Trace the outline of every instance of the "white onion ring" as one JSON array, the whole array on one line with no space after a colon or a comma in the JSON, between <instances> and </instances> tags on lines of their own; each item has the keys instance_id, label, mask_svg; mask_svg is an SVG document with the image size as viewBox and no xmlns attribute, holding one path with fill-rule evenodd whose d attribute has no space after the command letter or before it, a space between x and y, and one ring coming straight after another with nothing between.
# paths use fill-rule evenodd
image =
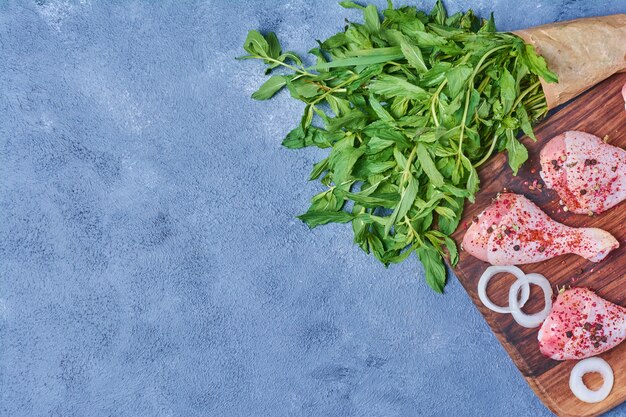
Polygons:
<instances>
[{"instance_id":1,"label":"white onion ring","mask_svg":"<svg viewBox=\"0 0 626 417\"><path fill-rule=\"evenodd\" d=\"M510 308L499 306L492 302L487 295L487 286L491 278L497 274L502 273L508 273L515 276L520 285L516 291L516 296L521 288L521 296L518 302L519 306L523 306L529 298L530 290L530 285L526 276L522 270L514 266L490 266L485 271L480 278L478 284L478 294L481 301L487 308L495 312L504 314L512 312Z\"/></svg>"},{"instance_id":2,"label":"white onion ring","mask_svg":"<svg viewBox=\"0 0 626 417\"><path fill-rule=\"evenodd\" d=\"M552 289L548 280L542 275L533 273L526 275L526 282L519 280L513 283L509 290L509 306L512 315L516 322L523 327L530 328L538 327L548 316L552 307ZM543 310L537 313L530 315L524 313L521 309L522 305L517 301L517 294L521 286L528 283L531 283L540 286L544 293L545 306Z\"/></svg>"},{"instance_id":3,"label":"white onion ring","mask_svg":"<svg viewBox=\"0 0 626 417\"><path fill-rule=\"evenodd\" d=\"M570 374L569 385L572 392L577 398L584 402L591 403L597 403L603 401L610 393L612 389L614 381L614 375L611 366L604 360L600 358L594 357L582 360L575 365ZM584 375L593 372L598 372L603 378L603 385L597 390L591 390L584 384L583 379Z\"/></svg>"}]
</instances>

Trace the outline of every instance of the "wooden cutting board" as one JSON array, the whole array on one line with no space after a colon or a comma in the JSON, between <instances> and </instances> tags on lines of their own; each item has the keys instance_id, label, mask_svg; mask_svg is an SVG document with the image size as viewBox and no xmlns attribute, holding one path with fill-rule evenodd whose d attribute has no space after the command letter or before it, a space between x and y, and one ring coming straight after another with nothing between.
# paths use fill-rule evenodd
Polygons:
<instances>
[{"instance_id":1,"label":"wooden cutting board","mask_svg":"<svg viewBox=\"0 0 626 417\"><path fill-rule=\"evenodd\" d=\"M558 196L554 191L533 187L533 182L543 185L540 176L539 153L545 143L558 134L568 130L582 130L602 138L608 135L610 144L626 148L626 115L621 89L626 81L626 74L617 74L577 98L536 127L537 143L526 137L522 140L529 150L530 159L514 178L503 154L497 155L480 169L481 189L474 204L466 204L463 221L453 236L458 244L462 241L466 225L489 204L496 194L504 189L526 196L557 221L574 227L598 227L609 231L619 240L621 247L615 250L600 263L595 264L574 255L566 255L544 262L520 266L527 273L535 272L544 275L555 286L582 286L591 288L607 300L626 306L626 201L594 218L561 211ZM570 372L576 361L559 362L546 358L540 353L537 340L538 329L526 329L516 324L510 315L494 313L483 306L478 297L476 288L480 276L489 265L462 251L455 272L468 293L529 384L545 405L560 417L575 416L596 416L626 401L626 342L600 356L612 366L615 376L614 388L608 398L597 404L583 403L572 394L568 384ZM501 305L507 304L509 286L513 281L513 277L499 276L492 279L487 292L493 301ZM536 312L543 308L543 298L538 288L532 285L531 298L525 311ZM598 388L599 377L589 382L592 388Z\"/></svg>"}]
</instances>

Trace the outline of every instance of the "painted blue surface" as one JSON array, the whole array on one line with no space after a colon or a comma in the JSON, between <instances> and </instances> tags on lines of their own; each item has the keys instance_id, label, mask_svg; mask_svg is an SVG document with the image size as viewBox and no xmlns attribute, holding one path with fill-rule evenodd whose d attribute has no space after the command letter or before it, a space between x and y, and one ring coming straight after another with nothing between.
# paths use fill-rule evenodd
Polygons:
<instances>
[{"instance_id":1,"label":"painted blue surface","mask_svg":"<svg viewBox=\"0 0 626 417\"><path fill-rule=\"evenodd\" d=\"M279 143L298 118L302 107L283 93L270 102L257 103L248 97L263 81L260 63L235 61L248 29L275 30L286 47L302 53L342 27L344 17L358 19L358 11L341 9L334 0L166 2L78 2L37 0L0 3L0 416L550 416L532 392L454 278L443 296L433 294L423 282L421 266L414 260L386 269L353 245L349 226L330 226L310 231L293 217L303 211L318 185L304 181L320 152L284 150ZM581 16L626 12L625 1L507 1L465 0L446 2L451 12L471 5L483 15L493 8L500 29L512 29ZM609 415L626 415L624 406ZM433 0L416 2L430 9Z\"/></svg>"}]
</instances>

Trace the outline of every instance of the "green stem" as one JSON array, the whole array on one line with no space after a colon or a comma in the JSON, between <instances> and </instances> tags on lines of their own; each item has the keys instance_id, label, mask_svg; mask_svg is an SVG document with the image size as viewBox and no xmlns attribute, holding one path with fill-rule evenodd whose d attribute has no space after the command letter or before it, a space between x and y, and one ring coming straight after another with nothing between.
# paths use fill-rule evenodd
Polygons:
<instances>
[{"instance_id":1,"label":"green stem","mask_svg":"<svg viewBox=\"0 0 626 417\"><path fill-rule=\"evenodd\" d=\"M416 157L417 145L416 145L407 159L407 163L405 168L400 182L400 186L404 186L404 183L411 174L411 169L413 162L414 158ZM410 223L410 220L406 214L403 220L410 230L409 231L410 235L414 236L419 240L417 233Z\"/></svg>"},{"instance_id":2,"label":"green stem","mask_svg":"<svg viewBox=\"0 0 626 417\"><path fill-rule=\"evenodd\" d=\"M473 82L475 77L479 71L483 69L483 64L488 56L501 49L509 47L509 45L504 45L493 48L483 55L477 64L469 80L468 85L468 89L466 95L463 117L462 118L459 137L459 142L457 156L457 164L460 159L462 152L464 133L470 98L471 100L471 94L473 87Z\"/></svg>"},{"instance_id":3,"label":"green stem","mask_svg":"<svg viewBox=\"0 0 626 417\"><path fill-rule=\"evenodd\" d=\"M312 102L310 104L314 105L326 98L330 93L336 92L344 86L357 79L358 77L359 76L355 75L354 76L343 82L334 87L333 87L317 98Z\"/></svg>"},{"instance_id":4,"label":"green stem","mask_svg":"<svg viewBox=\"0 0 626 417\"><path fill-rule=\"evenodd\" d=\"M464 107L464 111L461 123L459 138L459 143L457 157L458 162L462 153L462 149L464 134L464 130L465 128L469 104L471 97L471 89L468 89L467 93Z\"/></svg>"},{"instance_id":5,"label":"green stem","mask_svg":"<svg viewBox=\"0 0 626 417\"><path fill-rule=\"evenodd\" d=\"M525 103L526 107L538 105L545 105L545 96L542 91L539 91L539 92L529 98Z\"/></svg>"},{"instance_id":6,"label":"green stem","mask_svg":"<svg viewBox=\"0 0 626 417\"><path fill-rule=\"evenodd\" d=\"M316 74L311 73L307 71L303 70L291 65L285 63L273 58L269 57L265 57L257 56L258 60L259 59L265 60L280 64L281 65L294 71L300 74L314 77Z\"/></svg>"},{"instance_id":7,"label":"green stem","mask_svg":"<svg viewBox=\"0 0 626 417\"><path fill-rule=\"evenodd\" d=\"M435 106L437 101L439 100L439 95L447 83L447 79L445 79L440 85L433 95L431 99L431 115L435 124L437 127L440 125L438 120L437 118Z\"/></svg>"},{"instance_id":8,"label":"green stem","mask_svg":"<svg viewBox=\"0 0 626 417\"><path fill-rule=\"evenodd\" d=\"M473 165L474 168L477 168L489 159L495 148L495 147L497 140L497 134L494 134L490 147L488 151L485 155L480 161Z\"/></svg>"},{"instance_id":9,"label":"green stem","mask_svg":"<svg viewBox=\"0 0 626 417\"><path fill-rule=\"evenodd\" d=\"M431 115L436 126L438 127L440 124L436 114L436 105L439 100L439 95L449 80L445 79L439 86L433 95L431 99L431 106L430 104ZM465 64L469 58L469 55L467 55L460 61L459 65Z\"/></svg>"},{"instance_id":10,"label":"green stem","mask_svg":"<svg viewBox=\"0 0 626 417\"><path fill-rule=\"evenodd\" d=\"M510 47L510 45L501 45L490 50L484 55L481 58L477 64L474 71L471 76L471 80L473 80L476 75L479 71L483 69L482 65L484 64L485 59L498 50Z\"/></svg>"},{"instance_id":11,"label":"green stem","mask_svg":"<svg viewBox=\"0 0 626 417\"><path fill-rule=\"evenodd\" d=\"M403 220L404 224L408 227L407 240L411 238L415 238L421 245L422 242L421 237L420 239L419 234L412 226L410 218L406 215L405 215Z\"/></svg>"},{"instance_id":12,"label":"green stem","mask_svg":"<svg viewBox=\"0 0 626 417\"><path fill-rule=\"evenodd\" d=\"M523 99L527 95L539 85L540 85L540 81L538 81L530 86L520 94L514 103L509 113L510 115ZM488 151L485 155L480 161L473 165L476 168L483 164L491 155L494 151L497 140L497 135L494 134L490 147Z\"/></svg>"},{"instance_id":13,"label":"green stem","mask_svg":"<svg viewBox=\"0 0 626 417\"><path fill-rule=\"evenodd\" d=\"M404 182L410 174L412 165L413 163L413 159L415 158L417 149L417 145L416 145L407 159L407 163L403 173L401 184L405 183Z\"/></svg>"},{"instance_id":14,"label":"green stem","mask_svg":"<svg viewBox=\"0 0 626 417\"><path fill-rule=\"evenodd\" d=\"M513 104L511 112L512 111L513 111L527 94L528 94L538 86L540 85L540 81L538 81L532 85L522 92L518 97Z\"/></svg>"}]
</instances>

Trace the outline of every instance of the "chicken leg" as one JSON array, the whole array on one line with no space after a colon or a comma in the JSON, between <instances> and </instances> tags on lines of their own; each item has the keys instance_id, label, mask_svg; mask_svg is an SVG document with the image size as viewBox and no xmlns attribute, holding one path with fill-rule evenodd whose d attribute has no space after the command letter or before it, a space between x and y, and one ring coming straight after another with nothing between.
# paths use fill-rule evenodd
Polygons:
<instances>
[{"instance_id":1,"label":"chicken leg","mask_svg":"<svg viewBox=\"0 0 626 417\"><path fill-rule=\"evenodd\" d=\"M512 193L503 193L498 195L497 199L476 218L465 234L462 244L462 248L477 258L495 265L517 265L538 262L564 254L574 253L596 263L601 260L612 250L618 247L619 243L609 232L596 228L571 228L553 220L533 203L523 196Z\"/></svg>"}]
</instances>

